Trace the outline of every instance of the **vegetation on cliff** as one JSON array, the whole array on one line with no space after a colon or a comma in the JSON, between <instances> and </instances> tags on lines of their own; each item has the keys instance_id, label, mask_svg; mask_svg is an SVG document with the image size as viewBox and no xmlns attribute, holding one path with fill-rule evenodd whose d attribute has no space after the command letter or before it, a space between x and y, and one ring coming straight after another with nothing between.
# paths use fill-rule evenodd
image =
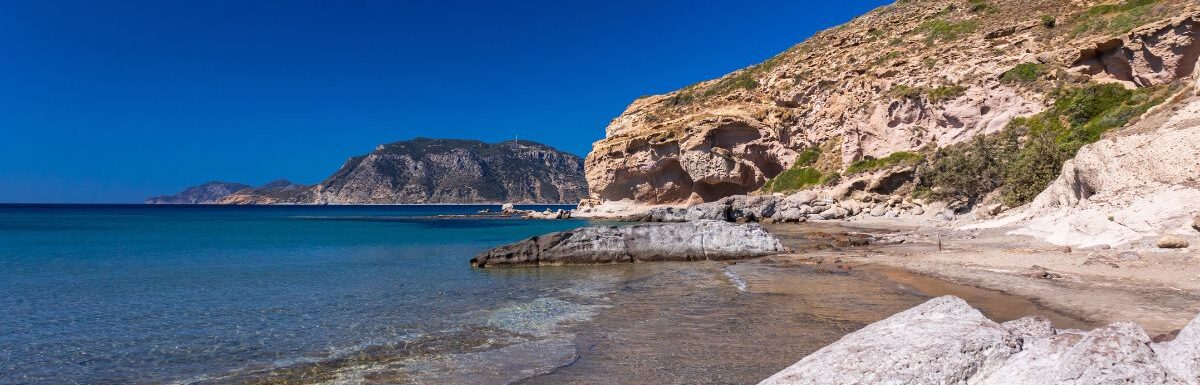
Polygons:
<instances>
[{"instance_id":1,"label":"vegetation on cliff","mask_svg":"<svg viewBox=\"0 0 1200 385\"><path fill-rule=\"evenodd\" d=\"M1177 89L1178 83L1131 90L1115 83L1106 83L1054 90L1055 101L1046 111L1027 118L1016 118L1001 132L990 135L981 135L968 142L935 150L929 161L921 165L919 190L938 199L957 200L974 203L993 190L1000 189L1005 203L1014 206L1029 202L1057 176L1066 160L1071 159L1082 146L1099 140L1106 131L1123 126L1155 105L1162 103L1168 95Z\"/></svg>"}]
</instances>

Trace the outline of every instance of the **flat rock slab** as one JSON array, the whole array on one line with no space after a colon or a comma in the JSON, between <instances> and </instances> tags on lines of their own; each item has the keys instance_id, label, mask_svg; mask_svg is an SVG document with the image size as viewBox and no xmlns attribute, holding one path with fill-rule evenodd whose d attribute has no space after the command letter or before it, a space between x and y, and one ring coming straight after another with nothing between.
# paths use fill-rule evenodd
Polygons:
<instances>
[{"instance_id":1,"label":"flat rock slab","mask_svg":"<svg viewBox=\"0 0 1200 385\"><path fill-rule=\"evenodd\" d=\"M757 224L738 224L715 220L700 220L682 223L643 224L628 226L596 226L546 234L489 250L470 260L474 267L620 263L643 261L669 261L724 260L757 257L778 254L786 251L778 239Z\"/></svg>"}]
</instances>

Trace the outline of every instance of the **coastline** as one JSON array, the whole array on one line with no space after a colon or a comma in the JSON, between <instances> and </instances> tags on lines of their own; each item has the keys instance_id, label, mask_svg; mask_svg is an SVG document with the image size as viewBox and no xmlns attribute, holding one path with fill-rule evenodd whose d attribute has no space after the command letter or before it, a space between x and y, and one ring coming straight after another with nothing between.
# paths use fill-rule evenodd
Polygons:
<instances>
[{"instance_id":1,"label":"coastline","mask_svg":"<svg viewBox=\"0 0 1200 385\"><path fill-rule=\"evenodd\" d=\"M775 224L767 226L768 230L780 237L784 244L805 251L777 257L804 263L825 260L838 260L867 269L898 269L920 276L1023 298L1042 308L1098 325L1122 321L1132 321L1141 325L1152 335L1164 334L1182 328L1200 309L1200 256L1193 250L1102 249L1078 250L1052 245L1030 237L1007 235L1005 229L965 230L923 225L899 220L873 220L851 223L831 223L818 225L817 229L871 234L883 240L876 244L854 248L818 250L798 242L798 234L813 230L813 224ZM959 295L951 290L927 289L934 295ZM884 273L894 279L909 279L898 274Z\"/></svg>"}]
</instances>

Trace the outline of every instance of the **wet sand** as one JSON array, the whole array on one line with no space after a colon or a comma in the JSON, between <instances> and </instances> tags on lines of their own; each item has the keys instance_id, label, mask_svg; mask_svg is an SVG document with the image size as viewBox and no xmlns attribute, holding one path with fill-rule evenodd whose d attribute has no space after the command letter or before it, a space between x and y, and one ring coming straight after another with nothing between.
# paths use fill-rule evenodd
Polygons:
<instances>
[{"instance_id":1,"label":"wet sand","mask_svg":"<svg viewBox=\"0 0 1200 385\"><path fill-rule=\"evenodd\" d=\"M880 220L855 223L799 224L772 225L768 228L783 240L784 244L799 250L796 255L781 257L802 260L842 260L846 263L862 267L875 266L901 270L907 273L888 273L891 279L902 281L908 276L919 276L960 285L952 290L926 287L927 292L959 295L977 307L983 306L968 297L972 291L964 287L1000 292L1024 300L1042 311L1058 313L1047 318L1066 316L1095 326L1121 321L1133 321L1140 324L1152 335L1166 333L1182 327L1200 312L1200 258L1194 250L1117 249L1069 250L1026 237L1006 235L1004 229L961 231L907 222ZM870 234L879 238L876 243L861 247L834 247L815 245L806 233L814 231L839 234ZM1017 314L1031 310L1017 307L1010 311Z\"/></svg>"}]
</instances>

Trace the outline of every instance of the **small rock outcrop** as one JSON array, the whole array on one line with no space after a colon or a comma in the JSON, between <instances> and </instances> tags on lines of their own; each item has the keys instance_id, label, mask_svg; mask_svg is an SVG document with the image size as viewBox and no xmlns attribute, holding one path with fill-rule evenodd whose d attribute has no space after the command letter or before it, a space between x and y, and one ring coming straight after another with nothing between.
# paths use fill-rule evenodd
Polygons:
<instances>
[{"instance_id":1,"label":"small rock outcrop","mask_svg":"<svg viewBox=\"0 0 1200 385\"><path fill-rule=\"evenodd\" d=\"M239 183L235 183L216 181L212 181L198 186L190 187L175 195L169 195L147 198L143 203L150 204L212 204L216 203L223 198L237 191L250 188L251 186Z\"/></svg>"},{"instance_id":2,"label":"small rock outcrop","mask_svg":"<svg viewBox=\"0 0 1200 385\"><path fill-rule=\"evenodd\" d=\"M662 224L646 224L626 226L594 226L536 236L519 242L494 248L471 259L470 264L475 267L621 263L644 261L728 260L773 255L786 251L778 239L757 224L737 224L712 220L701 220L693 222Z\"/></svg>"},{"instance_id":3,"label":"small rock outcrop","mask_svg":"<svg viewBox=\"0 0 1200 385\"><path fill-rule=\"evenodd\" d=\"M819 384L1037 384L1200 384L1200 316L1190 322L1173 341L1154 344L1141 327L1132 323L1116 323L1090 331L1054 329L1046 319L1029 317L998 324L988 319L959 298L943 296L865 327L814 353L760 383L764 385Z\"/></svg>"}]
</instances>

